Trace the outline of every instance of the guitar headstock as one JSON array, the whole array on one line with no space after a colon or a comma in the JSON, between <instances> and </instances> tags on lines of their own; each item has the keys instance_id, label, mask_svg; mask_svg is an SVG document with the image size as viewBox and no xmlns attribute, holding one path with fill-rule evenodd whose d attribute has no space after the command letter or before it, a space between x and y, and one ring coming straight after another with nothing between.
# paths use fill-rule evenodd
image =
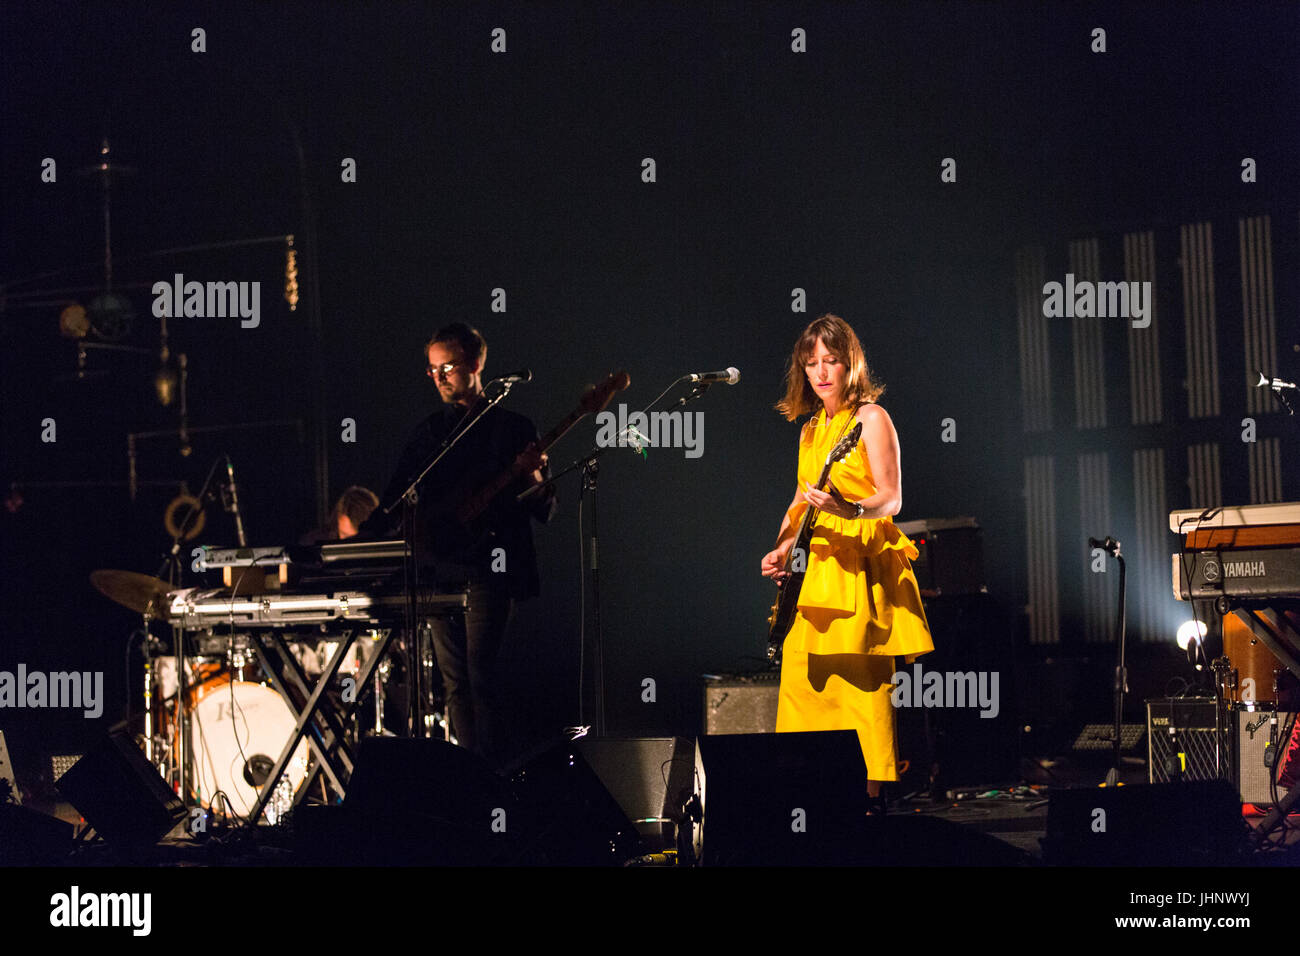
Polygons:
<instances>
[{"instance_id":1,"label":"guitar headstock","mask_svg":"<svg viewBox=\"0 0 1300 956\"><path fill-rule=\"evenodd\" d=\"M833 448L827 458L826 463L828 467L833 463L843 460L857 445L861 435L862 427L862 422L855 422L854 426Z\"/></svg>"},{"instance_id":2,"label":"guitar headstock","mask_svg":"<svg viewBox=\"0 0 1300 956\"><path fill-rule=\"evenodd\" d=\"M616 373L611 373L603 383L598 386L590 386L579 402L584 414L590 414L602 411L611 401L614 394L627 388L630 384L630 378L624 370Z\"/></svg>"}]
</instances>

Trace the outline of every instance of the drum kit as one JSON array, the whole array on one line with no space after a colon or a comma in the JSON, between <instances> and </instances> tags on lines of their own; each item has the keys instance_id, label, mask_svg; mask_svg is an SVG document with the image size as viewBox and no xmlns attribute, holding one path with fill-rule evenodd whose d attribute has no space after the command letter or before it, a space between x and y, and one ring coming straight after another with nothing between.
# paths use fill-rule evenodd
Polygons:
<instances>
[{"instance_id":1,"label":"drum kit","mask_svg":"<svg viewBox=\"0 0 1300 956\"><path fill-rule=\"evenodd\" d=\"M177 627L172 633L188 642L183 656L185 673L183 694L175 653L163 653L162 643L150 633L145 642L143 694L144 731L142 742L146 757L174 787L184 778L188 795L197 805L230 818L249 819L278 757L296 731L296 714L280 691L256 679L262 674L247 633L184 632ZM144 617L146 634L150 620L166 619L167 602L175 587L160 579L126 570L93 571L90 581L101 594ZM310 748L305 738L297 746L264 810L267 821L274 824L292 805L308 774ZM313 680L323 672L341 645L335 640L299 640L288 645L302 672ZM348 645L337 673L356 680L380 640L380 631L367 631ZM375 733L383 734L383 689L389 672L387 660L375 667ZM187 772L179 773L182 758Z\"/></svg>"}]
</instances>

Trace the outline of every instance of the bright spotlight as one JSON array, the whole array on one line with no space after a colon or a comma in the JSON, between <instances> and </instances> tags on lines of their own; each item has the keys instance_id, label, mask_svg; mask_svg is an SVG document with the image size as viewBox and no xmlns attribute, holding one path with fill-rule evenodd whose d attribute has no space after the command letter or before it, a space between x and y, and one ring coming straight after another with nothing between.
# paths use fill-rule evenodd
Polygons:
<instances>
[{"instance_id":1,"label":"bright spotlight","mask_svg":"<svg viewBox=\"0 0 1300 956\"><path fill-rule=\"evenodd\" d=\"M1186 651L1194 638L1199 642L1207 635L1207 626L1204 622L1188 620L1179 627L1177 633L1177 643L1180 648Z\"/></svg>"}]
</instances>

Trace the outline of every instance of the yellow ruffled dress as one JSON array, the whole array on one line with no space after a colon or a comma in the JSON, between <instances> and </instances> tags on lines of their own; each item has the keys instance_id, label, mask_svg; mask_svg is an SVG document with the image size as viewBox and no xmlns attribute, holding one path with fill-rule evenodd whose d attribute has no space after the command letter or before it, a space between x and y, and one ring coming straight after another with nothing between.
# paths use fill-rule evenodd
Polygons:
<instances>
[{"instance_id":1,"label":"yellow ruffled dress","mask_svg":"<svg viewBox=\"0 0 1300 956\"><path fill-rule=\"evenodd\" d=\"M915 545L888 519L845 519L821 511L815 521L797 615L784 643L776 731L785 732L851 729L857 731L870 780L898 780L892 684L896 656L909 663L934 649L911 561L919 556ZM852 425L855 409L845 408L827 422L824 409L815 414L800 434L798 482L815 485L831 449ZM863 441L845 459L831 467L829 481L850 501L864 500L876 493ZM788 512L796 528L807 506L802 500Z\"/></svg>"}]
</instances>

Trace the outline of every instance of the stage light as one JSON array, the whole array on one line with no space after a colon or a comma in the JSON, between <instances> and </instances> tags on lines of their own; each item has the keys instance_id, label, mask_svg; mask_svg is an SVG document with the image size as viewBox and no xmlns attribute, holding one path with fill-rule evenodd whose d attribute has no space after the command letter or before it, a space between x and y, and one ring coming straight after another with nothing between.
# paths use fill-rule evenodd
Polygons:
<instances>
[{"instance_id":1,"label":"stage light","mask_svg":"<svg viewBox=\"0 0 1300 956\"><path fill-rule=\"evenodd\" d=\"M1207 635L1207 625L1200 621L1187 620L1177 630L1177 642L1180 649L1187 650L1193 639L1199 643Z\"/></svg>"}]
</instances>

